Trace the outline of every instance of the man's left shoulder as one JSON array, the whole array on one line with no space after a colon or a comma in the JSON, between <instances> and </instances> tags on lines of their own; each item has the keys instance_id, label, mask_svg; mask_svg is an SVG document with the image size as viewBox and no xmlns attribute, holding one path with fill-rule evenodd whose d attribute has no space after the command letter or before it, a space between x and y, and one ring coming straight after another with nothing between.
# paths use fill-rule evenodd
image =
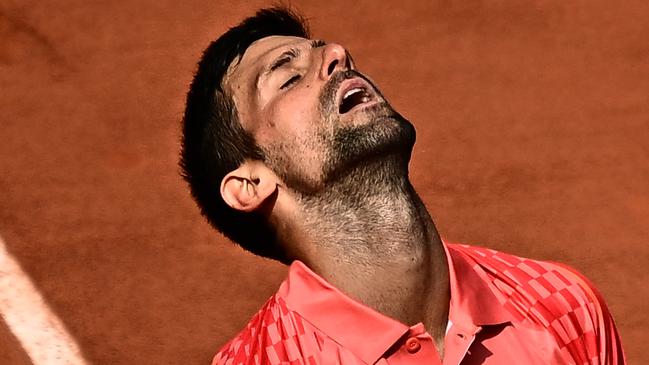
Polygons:
<instances>
[{"instance_id":1,"label":"man's left shoulder","mask_svg":"<svg viewBox=\"0 0 649 365\"><path fill-rule=\"evenodd\" d=\"M573 268L567 265L549 261L536 260L481 247L457 244L449 244L449 250L455 250L471 263L474 269L483 279L487 281L502 302L515 302L519 316L542 322L576 311L595 309L603 305L604 301L591 282L582 274Z\"/></svg>"},{"instance_id":2,"label":"man's left shoulder","mask_svg":"<svg viewBox=\"0 0 649 365\"><path fill-rule=\"evenodd\" d=\"M587 359L608 359L613 364L624 364L624 358L615 324L603 298L593 284L582 274L570 266L554 262L531 259L481 247L457 244L447 244L448 248L454 255L468 262L476 273L488 284L503 306L521 323L549 331L553 334L559 346L570 352L578 352Z\"/></svg>"}]
</instances>

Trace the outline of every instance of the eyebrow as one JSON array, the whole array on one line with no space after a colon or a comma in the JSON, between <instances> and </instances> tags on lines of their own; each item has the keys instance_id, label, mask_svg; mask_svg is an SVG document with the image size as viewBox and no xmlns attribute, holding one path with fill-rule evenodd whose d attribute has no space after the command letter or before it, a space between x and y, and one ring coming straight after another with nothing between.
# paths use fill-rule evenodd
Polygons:
<instances>
[{"instance_id":1,"label":"eyebrow","mask_svg":"<svg viewBox=\"0 0 649 365\"><path fill-rule=\"evenodd\" d=\"M292 58L296 58L301 54L300 49L296 48L291 48L280 55L272 62L265 72L266 75L274 71L290 61Z\"/></svg>"},{"instance_id":2,"label":"eyebrow","mask_svg":"<svg viewBox=\"0 0 649 365\"><path fill-rule=\"evenodd\" d=\"M324 46L327 44L324 40L312 40L310 43L310 44L312 48L316 48Z\"/></svg>"},{"instance_id":3,"label":"eyebrow","mask_svg":"<svg viewBox=\"0 0 649 365\"><path fill-rule=\"evenodd\" d=\"M283 52L270 63L263 71L259 73L255 79L255 85L259 85L259 83L262 78L266 78L274 71L278 69L300 55L301 49L293 47ZM311 48L316 48L324 46L328 43L322 40L311 40L310 43Z\"/></svg>"}]
</instances>

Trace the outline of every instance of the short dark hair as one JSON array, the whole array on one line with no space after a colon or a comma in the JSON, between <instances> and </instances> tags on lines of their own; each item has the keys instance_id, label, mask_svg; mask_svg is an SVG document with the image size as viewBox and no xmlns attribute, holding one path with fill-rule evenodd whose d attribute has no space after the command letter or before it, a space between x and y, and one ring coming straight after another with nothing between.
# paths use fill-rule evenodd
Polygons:
<instances>
[{"instance_id":1,"label":"short dark hair","mask_svg":"<svg viewBox=\"0 0 649 365\"><path fill-rule=\"evenodd\" d=\"M237 111L229 91L223 88L223 79L231 63L240 61L247 48L255 41L272 35L291 36L309 38L308 28L303 18L287 8L276 7L261 10L229 30L206 48L200 60L188 93L182 127L180 162L181 174L188 183L193 197L209 223L227 237L252 253L287 263L288 259L277 242L275 231L262 215L254 212L247 213L236 210L227 205L219 193L220 184L225 175L239 167L247 159L264 161L264 155L250 134L245 131L239 121Z\"/></svg>"}]
</instances>

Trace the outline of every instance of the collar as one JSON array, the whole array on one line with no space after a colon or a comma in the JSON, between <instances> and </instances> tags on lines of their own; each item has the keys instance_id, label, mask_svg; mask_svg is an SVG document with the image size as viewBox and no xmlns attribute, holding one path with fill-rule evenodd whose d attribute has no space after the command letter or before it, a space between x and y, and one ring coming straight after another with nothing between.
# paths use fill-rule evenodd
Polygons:
<instances>
[{"instance_id":1,"label":"collar","mask_svg":"<svg viewBox=\"0 0 649 365\"><path fill-rule=\"evenodd\" d=\"M277 295L284 299L288 308L298 313L303 318L342 346L348 349L367 364L373 364L394 344L409 331L410 327L352 299L327 282L301 262L296 260L290 265L288 277L279 288ZM478 266L474 264L471 257L464 253L459 245L452 245L443 243L448 262L451 296L449 315L450 321L461 328L469 329L489 325L500 324L511 320L511 315L505 310L492 292L487 283L476 271ZM367 341L368 333L372 335L372 341Z\"/></svg>"},{"instance_id":2,"label":"collar","mask_svg":"<svg viewBox=\"0 0 649 365\"><path fill-rule=\"evenodd\" d=\"M285 300L287 307L299 313L303 318L342 346L348 349L367 364L373 364L396 342L409 331L409 327L370 308L350 298L334 287L308 268L304 263L295 260L290 266L288 278L283 282L277 294ZM368 342L368 334L372 334L372 340Z\"/></svg>"},{"instance_id":3,"label":"collar","mask_svg":"<svg viewBox=\"0 0 649 365\"><path fill-rule=\"evenodd\" d=\"M487 277L479 262L477 257L468 254L472 247L466 245L452 244L443 241L443 246L445 250L448 262L451 297L449 312L449 317L452 323L468 329L478 327L501 324L513 321L514 317L503 305L494 293L498 291Z\"/></svg>"}]
</instances>

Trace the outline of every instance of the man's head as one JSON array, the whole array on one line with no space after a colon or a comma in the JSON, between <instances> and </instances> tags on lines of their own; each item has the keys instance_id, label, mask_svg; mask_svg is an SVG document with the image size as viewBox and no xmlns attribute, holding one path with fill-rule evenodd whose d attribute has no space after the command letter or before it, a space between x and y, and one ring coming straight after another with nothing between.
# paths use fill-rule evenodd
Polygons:
<instances>
[{"instance_id":1,"label":"man's head","mask_svg":"<svg viewBox=\"0 0 649 365\"><path fill-rule=\"evenodd\" d=\"M349 176L367 176L366 167L385 159L399 161L400 168L389 173L407 175L407 164L414 139L414 128L392 109L368 78L357 72L348 52L339 45L309 39L306 27L299 17L283 9L267 9L261 11L230 30L206 49L188 94L184 123L181 166L195 198L210 223L234 241L252 252L286 262L285 249L278 241L278 227L284 223L275 211L275 205L278 200L319 195Z\"/></svg>"}]
</instances>

